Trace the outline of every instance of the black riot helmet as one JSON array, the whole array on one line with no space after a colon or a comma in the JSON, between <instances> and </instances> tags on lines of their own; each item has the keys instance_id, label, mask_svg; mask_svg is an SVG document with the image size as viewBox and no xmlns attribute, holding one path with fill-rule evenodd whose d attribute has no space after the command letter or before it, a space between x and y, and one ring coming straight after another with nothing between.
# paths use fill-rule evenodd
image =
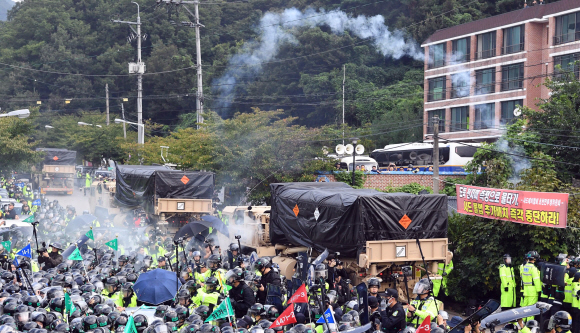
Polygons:
<instances>
[{"instance_id":1,"label":"black riot helmet","mask_svg":"<svg viewBox=\"0 0 580 333\"><path fill-rule=\"evenodd\" d=\"M134 316L135 327L136 327L138 332L140 333L144 331L147 328L148 324L147 317L141 314L137 314L139 315Z\"/></svg>"},{"instance_id":2,"label":"black riot helmet","mask_svg":"<svg viewBox=\"0 0 580 333\"><path fill-rule=\"evenodd\" d=\"M548 329L550 330L559 327L564 331L566 331L570 329L572 322L572 318L570 314L568 312L564 311L559 311L552 315L551 317L548 325Z\"/></svg>"}]
</instances>

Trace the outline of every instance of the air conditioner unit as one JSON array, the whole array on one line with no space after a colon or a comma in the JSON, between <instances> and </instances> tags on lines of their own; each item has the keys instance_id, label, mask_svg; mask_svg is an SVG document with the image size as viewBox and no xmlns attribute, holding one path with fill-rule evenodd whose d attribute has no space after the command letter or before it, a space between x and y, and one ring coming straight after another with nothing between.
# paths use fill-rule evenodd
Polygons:
<instances>
[{"instance_id":1,"label":"air conditioner unit","mask_svg":"<svg viewBox=\"0 0 580 333\"><path fill-rule=\"evenodd\" d=\"M135 74L139 73L140 74L144 74L146 70L146 66L144 62L139 62L137 63L129 63L129 73L131 74Z\"/></svg>"}]
</instances>

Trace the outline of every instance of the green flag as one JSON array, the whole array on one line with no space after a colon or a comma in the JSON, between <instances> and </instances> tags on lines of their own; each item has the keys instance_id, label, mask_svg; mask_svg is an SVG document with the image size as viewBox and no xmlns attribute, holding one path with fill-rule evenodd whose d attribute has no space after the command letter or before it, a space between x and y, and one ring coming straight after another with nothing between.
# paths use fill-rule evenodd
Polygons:
<instances>
[{"instance_id":1,"label":"green flag","mask_svg":"<svg viewBox=\"0 0 580 333\"><path fill-rule=\"evenodd\" d=\"M22 222L33 223L34 221L34 217L35 216L31 215L30 216L22 221Z\"/></svg>"},{"instance_id":2,"label":"green flag","mask_svg":"<svg viewBox=\"0 0 580 333\"><path fill-rule=\"evenodd\" d=\"M205 321L206 322L212 321L224 318L226 318L229 316L235 316L230 300L228 296L212 313Z\"/></svg>"},{"instance_id":3,"label":"green flag","mask_svg":"<svg viewBox=\"0 0 580 333\"><path fill-rule=\"evenodd\" d=\"M105 243L105 245L106 245L115 250L116 252L118 249L118 245L117 238L114 239L110 241Z\"/></svg>"},{"instance_id":4,"label":"green flag","mask_svg":"<svg viewBox=\"0 0 580 333\"><path fill-rule=\"evenodd\" d=\"M89 239L94 240L94 237L92 229L91 229L85 234Z\"/></svg>"},{"instance_id":5,"label":"green flag","mask_svg":"<svg viewBox=\"0 0 580 333\"><path fill-rule=\"evenodd\" d=\"M65 313L69 315L70 316L76 309L68 293L65 293Z\"/></svg>"},{"instance_id":6,"label":"green flag","mask_svg":"<svg viewBox=\"0 0 580 333\"><path fill-rule=\"evenodd\" d=\"M124 329L124 333L137 333L137 331L133 316L130 316L129 319L128 319Z\"/></svg>"},{"instance_id":7,"label":"green flag","mask_svg":"<svg viewBox=\"0 0 580 333\"><path fill-rule=\"evenodd\" d=\"M11 250L11 241L2 241L1 244L5 249L8 252L12 251Z\"/></svg>"},{"instance_id":8,"label":"green flag","mask_svg":"<svg viewBox=\"0 0 580 333\"><path fill-rule=\"evenodd\" d=\"M76 248L71 254L68 258L68 260L83 260L83 259L80 252L78 248Z\"/></svg>"}]
</instances>

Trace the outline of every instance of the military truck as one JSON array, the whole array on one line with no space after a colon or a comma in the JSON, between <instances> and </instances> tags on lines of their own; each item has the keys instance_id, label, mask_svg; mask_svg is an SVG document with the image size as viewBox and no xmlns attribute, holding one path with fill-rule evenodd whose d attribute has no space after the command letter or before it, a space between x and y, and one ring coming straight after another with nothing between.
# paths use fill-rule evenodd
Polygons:
<instances>
[{"instance_id":1,"label":"military truck","mask_svg":"<svg viewBox=\"0 0 580 333\"><path fill-rule=\"evenodd\" d=\"M143 209L147 216L147 220L154 225L163 225L170 232L175 232L182 226L192 220L199 219L204 215L212 214L214 211L212 198L215 184L215 176L212 172L174 170L164 166L120 165L116 165L116 186L113 198L114 206L126 209Z\"/></svg>"},{"instance_id":2,"label":"military truck","mask_svg":"<svg viewBox=\"0 0 580 333\"><path fill-rule=\"evenodd\" d=\"M447 227L447 197L443 195L414 195L403 193L385 193L372 190L357 190L343 183L286 183L282 184L271 184L272 206L226 206L222 213L230 228L230 236L241 235L242 252L247 253L255 252L260 256L273 256L272 260L279 265L281 274L291 278L296 268L298 253L306 253L312 258L326 249L343 263L353 285L372 277L381 277L382 283L381 288L397 288L402 299L411 295L414 285L424 274L425 270L417 241L418 237L431 280L443 278L435 274L439 262L449 263L452 255L448 250Z\"/></svg>"},{"instance_id":3,"label":"military truck","mask_svg":"<svg viewBox=\"0 0 580 333\"><path fill-rule=\"evenodd\" d=\"M41 167L41 172L34 175L34 179L35 185L39 187L42 194L50 194L61 193L73 195L74 186L76 151L71 151L66 149L46 148L37 148L36 151L43 151L45 154Z\"/></svg>"}]
</instances>

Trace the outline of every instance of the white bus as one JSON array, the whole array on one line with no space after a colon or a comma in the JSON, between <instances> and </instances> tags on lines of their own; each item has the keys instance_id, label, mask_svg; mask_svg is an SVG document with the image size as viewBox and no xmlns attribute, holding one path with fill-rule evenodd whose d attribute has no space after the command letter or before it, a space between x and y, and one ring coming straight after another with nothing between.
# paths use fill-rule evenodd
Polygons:
<instances>
[{"instance_id":1,"label":"white bus","mask_svg":"<svg viewBox=\"0 0 580 333\"><path fill-rule=\"evenodd\" d=\"M402 143L385 146L383 149L376 149L369 156L378 163L378 168L385 171L389 166L402 167L407 167L410 165L423 171L427 171L429 167L433 164L432 154L433 154L433 143L411 143L407 144ZM463 144L454 142L439 144L439 153L440 171L447 172L460 172L464 171L464 167L468 162L472 160L477 148L482 145L479 143L469 143Z\"/></svg>"}]
</instances>

